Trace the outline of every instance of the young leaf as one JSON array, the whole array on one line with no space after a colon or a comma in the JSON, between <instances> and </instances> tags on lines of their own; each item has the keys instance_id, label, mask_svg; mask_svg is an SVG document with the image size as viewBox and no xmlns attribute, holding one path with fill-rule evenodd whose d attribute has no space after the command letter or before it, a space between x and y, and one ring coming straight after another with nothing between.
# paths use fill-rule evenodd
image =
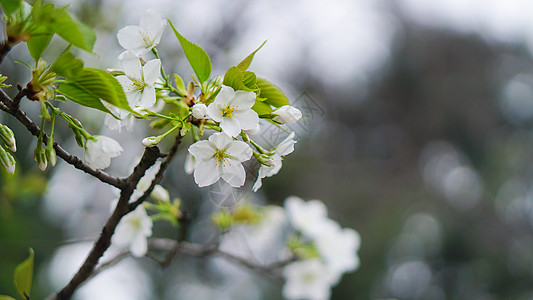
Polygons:
<instances>
[{"instance_id":1,"label":"young leaf","mask_svg":"<svg viewBox=\"0 0 533 300\"><path fill-rule=\"evenodd\" d=\"M257 78L256 83L260 90L260 98L266 98L265 103L276 107L280 107L285 105L289 105L289 101L282 91L277 86L266 80L262 78Z\"/></svg>"},{"instance_id":2,"label":"young leaf","mask_svg":"<svg viewBox=\"0 0 533 300\"><path fill-rule=\"evenodd\" d=\"M272 112L272 108L267 104L263 102L256 100L256 101L253 107L251 108L259 115L266 115L271 113Z\"/></svg>"},{"instance_id":3,"label":"young leaf","mask_svg":"<svg viewBox=\"0 0 533 300\"><path fill-rule=\"evenodd\" d=\"M168 21L175 34L179 41L190 64L198 79L201 83L208 80L211 72L211 64L210 59L206 52L203 49L187 40L176 30L171 21Z\"/></svg>"},{"instance_id":4,"label":"young leaf","mask_svg":"<svg viewBox=\"0 0 533 300\"><path fill-rule=\"evenodd\" d=\"M223 84L231 87L235 90L254 91L258 91L259 89L256 83L256 77L254 73L249 71L243 71L235 66L228 69L225 75L223 80Z\"/></svg>"},{"instance_id":5,"label":"young leaf","mask_svg":"<svg viewBox=\"0 0 533 300\"><path fill-rule=\"evenodd\" d=\"M5 295L0 295L0 300L16 300L15 298Z\"/></svg>"},{"instance_id":6,"label":"young leaf","mask_svg":"<svg viewBox=\"0 0 533 300\"><path fill-rule=\"evenodd\" d=\"M68 42L81 49L91 52L93 48L96 38L96 34L91 28L75 19L70 13L66 11L66 8L58 8L53 11L53 15L49 23L47 24L49 29L52 30Z\"/></svg>"},{"instance_id":7,"label":"young leaf","mask_svg":"<svg viewBox=\"0 0 533 300\"><path fill-rule=\"evenodd\" d=\"M22 6L22 0L0 0L0 5L1 5L3 10L4 10L5 15L10 15Z\"/></svg>"},{"instance_id":8,"label":"young leaf","mask_svg":"<svg viewBox=\"0 0 533 300\"><path fill-rule=\"evenodd\" d=\"M83 61L74 57L69 51L70 47L61 54L51 66L51 70L59 75L64 77L68 79L75 80L79 76L83 69Z\"/></svg>"},{"instance_id":9,"label":"young leaf","mask_svg":"<svg viewBox=\"0 0 533 300\"><path fill-rule=\"evenodd\" d=\"M27 42L27 46L29 51L31 55L34 59L36 62L40 58L42 54L48 46L53 36L53 33L44 33L37 35L33 35L31 39Z\"/></svg>"},{"instance_id":10,"label":"young leaf","mask_svg":"<svg viewBox=\"0 0 533 300\"><path fill-rule=\"evenodd\" d=\"M34 253L33 249L29 248L29 257L17 266L14 273L14 283L17 290L23 299L29 299L31 288L33 273L34 257Z\"/></svg>"},{"instance_id":11,"label":"young leaf","mask_svg":"<svg viewBox=\"0 0 533 300\"><path fill-rule=\"evenodd\" d=\"M130 112L136 114L130 107L123 89L122 87L116 78L107 72L99 69L85 68L82 76L81 80L87 87L95 85L95 81L100 81L100 84L97 84L97 88L92 91L100 98L100 99L120 108Z\"/></svg>"},{"instance_id":12,"label":"young leaf","mask_svg":"<svg viewBox=\"0 0 533 300\"><path fill-rule=\"evenodd\" d=\"M256 53L257 52L264 46L267 41L265 40L257 49L250 54L237 65L237 67L243 71L245 71L250 65Z\"/></svg>"},{"instance_id":13,"label":"young leaf","mask_svg":"<svg viewBox=\"0 0 533 300\"><path fill-rule=\"evenodd\" d=\"M84 106L97 109L107 113L111 114L118 119L118 117L114 116L102 103L100 99L97 96L86 90L81 86L75 83L66 83L59 86L57 91L63 95L70 100Z\"/></svg>"}]
</instances>

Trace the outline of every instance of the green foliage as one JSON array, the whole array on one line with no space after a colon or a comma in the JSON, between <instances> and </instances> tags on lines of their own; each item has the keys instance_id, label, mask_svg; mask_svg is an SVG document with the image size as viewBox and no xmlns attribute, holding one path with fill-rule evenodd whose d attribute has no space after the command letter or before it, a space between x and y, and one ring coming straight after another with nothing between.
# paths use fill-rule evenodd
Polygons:
<instances>
[{"instance_id":1,"label":"green foliage","mask_svg":"<svg viewBox=\"0 0 533 300\"><path fill-rule=\"evenodd\" d=\"M0 4L6 15L10 15L13 13L22 6L22 0L0 0Z\"/></svg>"},{"instance_id":2,"label":"green foliage","mask_svg":"<svg viewBox=\"0 0 533 300\"><path fill-rule=\"evenodd\" d=\"M234 90L255 91L259 91L259 88L256 83L256 77L254 73L250 71L244 71L235 66L233 66L227 70L224 76L223 83L224 85L232 87Z\"/></svg>"},{"instance_id":3,"label":"green foliage","mask_svg":"<svg viewBox=\"0 0 533 300\"><path fill-rule=\"evenodd\" d=\"M173 22L168 21L180 43L188 60L200 83L204 82L208 80L211 72L211 64L209 56L207 54L203 49L184 38L175 28L172 23Z\"/></svg>"},{"instance_id":4,"label":"green foliage","mask_svg":"<svg viewBox=\"0 0 533 300\"><path fill-rule=\"evenodd\" d=\"M270 105L260 101L256 101L253 107L251 108L259 115L265 115L269 114L273 111Z\"/></svg>"},{"instance_id":5,"label":"green foliage","mask_svg":"<svg viewBox=\"0 0 533 300\"><path fill-rule=\"evenodd\" d=\"M12 297L4 295L0 295L0 300L16 300Z\"/></svg>"},{"instance_id":6,"label":"green foliage","mask_svg":"<svg viewBox=\"0 0 533 300\"><path fill-rule=\"evenodd\" d=\"M14 283L17 290L23 299L29 299L31 288L33 274L34 258L34 253L33 249L29 248L29 257L17 266L14 273Z\"/></svg>"},{"instance_id":7,"label":"green foliage","mask_svg":"<svg viewBox=\"0 0 533 300\"><path fill-rule=\"evenodd\" d=\"M79 75L73 79L69 79L66 84L59 85L58 92L62 94L69 99L81 105L97 109L111 114L111 112L105 107L101 101L104 101L132 113L136 114L129 106L125 95L121 85L112 75L102 70L90 68L84 68Z\"/></svg>"},{"instance_id":8,"label":"green foliage","mask_svg":"<svg viewBox=\"0 0 533 300\"><path fill-rule=\"evenodd\" d=\"M257 49L250 54L237 65L237 67L243 71L247 70L247 69L250 65L256 53L257 52L264 46L267 41L265 40Z\"/></svg>"},{"instance_id":9,"label":"green foliage","mask_svg":"<svg viewBox=\"0 0 533 300\"><path fill-rule=\"evenodd\" d=\"M96 39L96 35L93 29L80 22L65 9L68 7L56 8L52 3L42 4L42 1L37 1L34 5L32 11L34 26L38 29L36 33L41 34L57 34L71 44L81 49L91 52L93 48ZM36 54L40 48L36 47L34 50ZM43 46L46 48L47 44Z\"/></svg>"},{"instance_id":10,"label":"green foliage","mask_svg":"<svg viewBox=\"0 0 533 300\"><path fill-rule=\"evenodd\" d=\"M54 71L57 75L65 77L65 78L75 80L81 73L83 69L84 64L82 60L75 58L74 55L69 52L70 46L66 51L62 53L50 67L52 71Z\"/></svg>"},{"instance_id":11,"label":"green foliage","mask_svg":"<svg viewBox=\"0 0 533 300\"><path fill-rule=\"evenodd\" d=\"M41 56L44 51L48 46L53 36L53 33L44 33L39 35L35 35L27 42L27 46L30 53L33 58L34 58L36 62Z\"/></svg>"},{"instance_id":12,"label":"green foliage","mask_svg":"<svg viewBox=\"0 0 533 300\"><path fill-rule=\"evenodd\" d=\"M257 78L256 83L260 90L260 98L266 98L265 103L271 105L275 107L280 107L285 105L289 105L289 101L280 88L265 79L261 78Z\"/></svg>"}]
</instances>

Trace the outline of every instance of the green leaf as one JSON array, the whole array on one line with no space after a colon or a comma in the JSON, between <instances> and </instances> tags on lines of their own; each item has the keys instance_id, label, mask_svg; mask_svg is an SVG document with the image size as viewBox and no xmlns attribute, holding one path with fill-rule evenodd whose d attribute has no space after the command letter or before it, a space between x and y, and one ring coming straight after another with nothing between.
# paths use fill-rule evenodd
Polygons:
<instances>
[{"instance_id":1,"label":"green leaf","mask_svg":"<svg viewBox=\"0 0 533 300\"><path fill-rule=\"evenodd\" d=\"M77 84L73 83L67 83L60 85L57 91L63 95L70 100L84 106L97 109L102 111L106 113L112 114L116 118L118 118L111 113L102 103L100 99L95 95L85 89L81 86Z\"/></svg>"},{"instance_id":2,"label":"green leaf","mask_svg":"<svg viewBox=\"0 0 533 300\"><path fill-rule=\"evenodd\" d=\"M23 299L29 299L31 288L33 273L34 257L34 253L33 249L29 248L29 257L17 266L14 273L14 283L17 290Z\"/></svg>"},{"instance_id":3,"label":"green leaf","mask_svg":"<svg viewBox=\"0 0 533 300\"><path fill-rule=\"evenodd\" d=\"M170 20L168 21L180 43L188 60L200 83L204 82L208 80L211 73L211 64L210 59L206 52L203 49L184 38L175 28Z\"/></svg>"},{"instance_id":4,"label":"green leaf","mask_svg":"<svg viewBox=\"0 0 533 300\"><path fill-rule=\"evenodd\" d=\"M15 298L5 295L0 295L0 300L16 300Z\"/></svg>"},{"instance_id":5,"label":"green leaf","mask_svg":"<svg viewBox=\"0 0 533 300\"><path fill-rule=\"evenodd\" d=\"M53 33L41 33L43 34L33 35L32 37L27 43L28 50L35 61L38 61L42 54L48 46L53 36Z\"/></svg>"},{"instance_id":6,"label":"green leaf","mask_svg":"<svg viewBox=\"0 0 533 300\"><path fill-rule=\"evenodd\" d=\"M289 101L282 91L277 86L263 78L257 78L256 83L260 90L260 98L266 98L265 103L276 107L280 107L285 105L289 105Z\"/></svg>"},{"instance_id":7,"label":"green leaf","mask_svg":"<svg viewBox=\"0 0 533 300\"><path fill-rule=\"evenodd\" d=\"M83 69L84 64L82 60L75 58L74 55L69 52L70 46L60 55L52 65L51 68L55 73L68 79L74 80L79 77Z\"/></svg>"},{"instance_id":8,"label":"green leaf","mask_svg":"<svg viewBox=\"0 0 533 300\"><path fill-rule=\"evenodd\" d=\"M231 87L235 90L254 91L259 91L259 88L256 83L256 77L254 73L249 71L243 71L237 67L233 66L234 67L229 68L226 73L223 80L223 84Z\"/></svg>"},{"instance_id":9,"label":"green leaf","mask_svg":"<svg viewBox=\"0 0 533 300\"><path fill-rule=\"evenodd\" d=\"M0 0L0 4L6 15L10 15L20 8L22 4L22 0Z\"/></svg>"},{"instance_id":10,"label":"green leaf","mask_svg":"<svg viewBox=\"0 0 533 300\"><path fill-rule=\"evenodd\" d=\"M256 100L256 101L253 107L251 108L259 115L266 115L271 113L272 111L272 110L271 106L263 102Z\"/></svg>"},{"instance_id":11,"label":"green leaf","mask_svg":"<svg viewBox=\"0 0 533 300\"><path fill-rule=\"evenodd\" d=\"M257 52L264 46L267 41L265 40L257 49L250 54L237 65L237 67L243 71L245 71L250 65L256 53Z\"/></svg>"},{"instance_id":12,"label":"green leaf","mask_svg":"<svg viewBox=\"0 0 533 300\"><path fill-rule=\"evenodd\" d=\"M93 48L96 38L96 34L91 28L75 19L70 13L66 11L66 8L61 8L55 10L50 23L47 26L68 42L81 49L91 52Z\"/></svg>"}]
</instances>

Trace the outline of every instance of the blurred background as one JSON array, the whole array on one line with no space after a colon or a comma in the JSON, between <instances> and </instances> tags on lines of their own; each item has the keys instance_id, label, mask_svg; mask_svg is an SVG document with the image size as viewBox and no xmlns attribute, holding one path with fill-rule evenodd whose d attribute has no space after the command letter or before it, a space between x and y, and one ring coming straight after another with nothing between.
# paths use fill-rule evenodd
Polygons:
<instances>
[{"instance_id":1,"label":"blurred background","mask_svg":"<svg viewBox=\"0 0 533 300\"><path fill-rule=\"evenodd\" d=\"M533 2L526 0L352 0L238 1L206 0L188 1L60 0L57 5L71 5L71 11L97 30L96 56L81 52L88 66L119 68L116 32L125 25L138 24L144 9L152 8L175 24L182 34L205 49L212 58L213 74L222 74L265 41L269 41L255 57L251 70L279 85L304 115L304 120L290 126L299 139L294 153L286 157L279 175L264 179L260 192L253 194L224 190L236 199L246 198L255 203L281 205L286 197L294 194L306 199L321 199L328 207L330 217L361 233L360 269L345 276L333 290L332 299L533 299L533 163L529 155L533 152ZM10 117L1 113L0 121L15 130L19 147L16 177L3 175L0 182L0 293L15 295L11 276L16 265L26 257L28 246L36 250L36 267L32 298L40 299L63 286L83 259L106 217L117 192L62 163L41 173L33 161L34 139ZM77 299L281 299L280 286L251 272L216 259L204 260L181 256L165 269L146 259L127 260L93 280L77 293ZM204 241L214 232L208 216L221 205L213 196L216 187L199 189L183 170L186 142L163 183L194 218L190 233L192 241ZM62 109L79 116L91 133L107 134L119 140L127 152L113 162L110 172L122 176L127 174L133 161L143 152L139 139L153 133L138 122L133 133L115 133L101 127L104 114L63 104ZM189 79L192 72L175 37L167 27L159 49L165 69ZM16 46L1 66L1 73L9 76L9 83L26 85L30 73L16 61L32 62L24 45ZM77 155L82 155L63 123L56 139ZM66 46L56 39L44 56L51 61ZM175 230L165 225L155 225L155 236L172 236ZM258 139L267 144L277 138L277 132L265 130ZM25 101L23 106L36 120L39 106Z\"/></svg>"}]
</instances>

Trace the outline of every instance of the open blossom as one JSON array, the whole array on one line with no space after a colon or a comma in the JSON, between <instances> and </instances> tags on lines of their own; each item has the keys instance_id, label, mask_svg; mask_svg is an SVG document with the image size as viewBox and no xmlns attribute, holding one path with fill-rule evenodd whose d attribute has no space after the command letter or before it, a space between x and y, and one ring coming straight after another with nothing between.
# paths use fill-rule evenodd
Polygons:
<instances>
[{"instance_id":1,"label":"open blossom","mask_svg":"<svg viewBox=\"0 0 533 300\"><path fill-rule=\"evenodd\" d=\"M272 114L277 115L272 119L275 121L281 123L294 123L298 121L302 116L302 114L300 110L294 107L289 105L286 105L279 108L272 112Z\"/></svg>"},{"instance_id":2,"label":"open blossom","mask_svg":"<svg viewBox=\"0 0 533 300\"><path fill-rule=\"evenodd\" d=\"M226 86L222 86L221 90L212 103L208 106L207 111L208 116L220 124L221 130L233 138L243 130L255 129L259 122L259 118L256 112L250 108L255 104L256 94L253 92L239 90L235 91L230 87Z\"/></svg>"},{"instance_id":3,"label":"open blossom","mask_svg":"<svg viewBox=\"0 0 533 300\"><path fill-rule=\"evenodd\" d=\"M294 139L295 134L293 131L290 135L277 146L271 150L272 154L270 161L271 165L261 165L258 172L258 177L253 187L253 191L257 191L262 185L262 178L270 177L278 173L282 166L282 162L283 156L290 154L294 151L294 145L296 142Z\"/></svg>"},{"instance_id":4,"label":"open blossom","mask_svg":"<svg viewBox=\"0 0 533 300\"><path fill-rule=\"evenodd\" d=\"M320 256L332 271L336 273L339 279L342 273L353 271L359 266L359 258L357 254L361 242L360 235L355 230L348 228L341 228L337 222L331 220L322 226L322 229L316 236L314 240L314 244L318 251Z\"/></svg>"},{"instance_id":5,"label":"open blossom","mask_svg":"<svg viewBox=\"0 0 533 300\"><path fill-rule=\"evenodd\" d=\"M283 288L283 296L288 299L293 299L324 300L330 298L330 289L338 277L319 259L309 259L311 260L298 261L285 266L283 270L283 275L286 280L286 282Z\"/></svg>"},{"instance_id":6,"label":"open blossom","mask_svg":"<svg viewBox=\"0 0 533 300\"><path fill-rule=\"evenodd\" d=\"M113 139L105 136L92 136L96 140L88 139L85 148L85 158L91 167L97 169L103 169L108 167L111 162L111 158L119 156L123 150L119 143Z\"/></svg>"},{"instance_id":7,"label":"open blossom","mask_svg":"<svg viewBox=\"0 0 533 300\"><path fill-rule=\"evenodd\" d=\"M287 215L290 222L293 227L308 237L313 238L323 231L323 225L331 221L331 220L327 218L327 209L323 202L317 200L303 201L300 197L291 196L286 199L284 204Z\"/></svg>"},{"instance_id":8,"label":"open blossom","mask_svg":"<svg viewBox=\"0 0 533 300\"><path fill-rule=\"evenodd\" d=\"M117 226L115 233L111 241L118 246L123 247L128 247L133 256L139 257L144 256L147 251L147 238L151 236L153 223L143 206L141 204L133 211L122 218Z\"/></svg>"},{"instance_id":9,"label":"open blossom","mask_svg":"<svg viewBox=\"0 0 533 300\"><path fill-rule=\"evenodd\" d=\"M121 75L116 77L122 86L126 94L130 107L135 110L146 109L151 108L156 102L156 93L154 83L157 81L160 74L161 62L159 59L150 60L142 67L140 60L128 51L124 56L121 62L125 75Z\"/></svg>"},{"instance_id":10,"label":"open blossom","mask_svg":"<svg viewBox=\"0 0 533 300\"><path fill-rule=\"evenodd\" d=\"M216 182L221 178L234 187L239 187L243 185L245 181L245 170L241 163L242 162L250 159L253 153L252 149L245 143L240 141L236 141L224 133L215 133L208 138L210 139L197 142L190 146L188 150L191 155L196 159L197 164L194 170L194 178L196 183L201 187L208 186Z\"/></svg>"},{"instance_id":11,"label":"open blossom","mask_svg":"<svg viewBox=\"0 0 533 300\"><path fill-rule=\"evenodd\" d=\"M125 27L118 32L117 37L120 45L127 50L131 51L135 55L139 57L149 52L159 43L163 32L166 26L166 22L153 10L148 10L141 16L140 26L130 25Z\"/></svg>"}]
</instances>

